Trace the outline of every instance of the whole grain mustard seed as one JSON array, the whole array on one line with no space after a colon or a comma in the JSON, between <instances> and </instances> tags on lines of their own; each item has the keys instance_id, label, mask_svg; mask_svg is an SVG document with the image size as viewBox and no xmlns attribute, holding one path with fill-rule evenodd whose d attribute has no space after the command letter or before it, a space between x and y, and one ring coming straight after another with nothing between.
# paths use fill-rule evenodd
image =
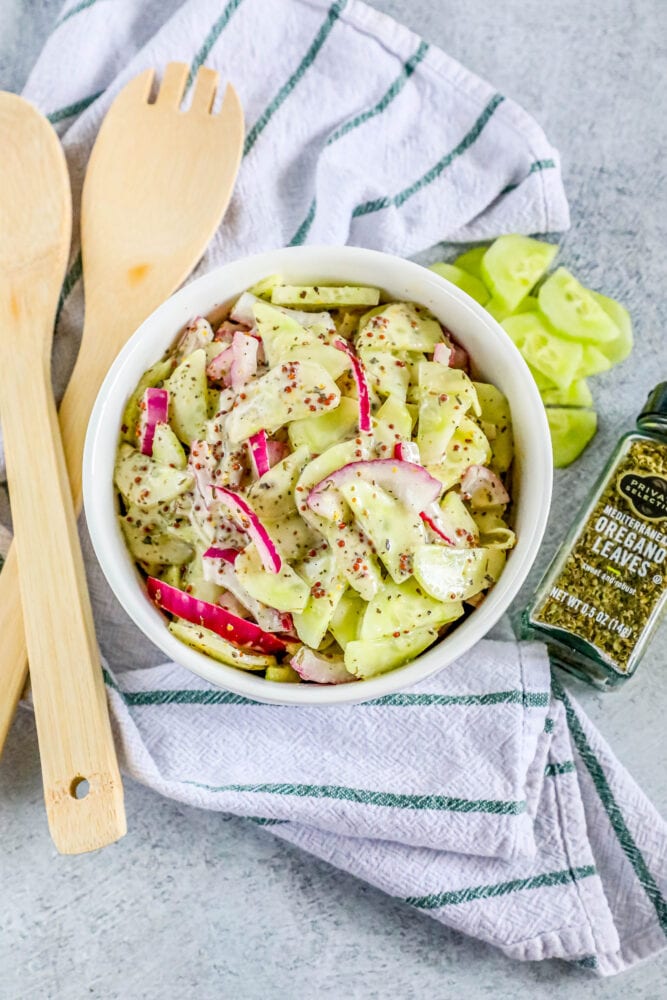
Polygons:
<instances>
[{"instance_id":1,"label":"whole grain mustard seed","mask_svg":"<svg viewBox=\"0 0 667 1000\"><path fill-rule=\"evenodd\" d=\"M603 689L618 686L634 674L667 599L667 382L652 391L637 421L637 430L623 436L539 587L532 605L523 613L523 634L541 637L548 642L554 661L566 669Z\"/></svg>"}]
</instances>

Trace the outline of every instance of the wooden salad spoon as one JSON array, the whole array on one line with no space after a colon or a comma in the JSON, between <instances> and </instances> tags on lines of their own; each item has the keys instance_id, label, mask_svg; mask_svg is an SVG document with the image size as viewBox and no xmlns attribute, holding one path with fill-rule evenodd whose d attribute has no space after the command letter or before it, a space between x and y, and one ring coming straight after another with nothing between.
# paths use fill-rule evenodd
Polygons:
<instances>
[{"instance_id":1,"label":"wooden salad spoon","mask_svg":"<svg viewBox=\"0 0 667 1000\"><path fill-rule=\"evenodd\" d=\"M50 834L60 852L77 853L101 847L120 838L126 830L122 783L116 758L74 509L52 390L50 366L54 319L70 246L72 208L67 165L57 135L44 117L26 101L12 94L0 93L0 133L3 137L3 181L0 193L0 399L7 473L12 510L26 641L32 669L32 689ZM87 794L81 798L81 783L87 781Z\"/></svg>"},{"instance_id":2,"label":"wooden salad spoon","mask_svg":"<svg viewBox=\"0 0 667 1000\"><path fill-rule=\"evenodd\" d=\"M184 113L179 107L191 80L188 64L172 63L166 67L155 103L148 102L156 71L148 69L129 82L117 96L105 118L90 157L82 195L81 239L85 292L85 321L80 351L60 409L60 424L76 510L81 508L81 467L86 428L96 395L110 365L138 325L181 284L195 266L220 223L230 199L240 163L244 137L243 111L233 86L227 85L219 113L211 113L218 88L218 74L203 66L196 75L190 108ZM16 584L16 556L12 545L0 577L0 753L27 677L27 659L20 602Z\"/></svg>"}]
</instances>

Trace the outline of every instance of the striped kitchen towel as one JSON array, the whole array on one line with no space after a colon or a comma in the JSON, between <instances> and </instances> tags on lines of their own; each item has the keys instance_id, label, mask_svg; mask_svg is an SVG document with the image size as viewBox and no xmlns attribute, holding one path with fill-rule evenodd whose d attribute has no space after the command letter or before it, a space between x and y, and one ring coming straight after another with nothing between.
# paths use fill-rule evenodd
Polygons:
<instances>
[{"instance_id":1,"label":"striped kitchen towel","mask_svg":"<svg viewBox=\"0 0 667 1000\"><path fill-rule=\"evenodd\" d=\"M524 959L560 957L605 974L615 973L663 947L667 930L665 826L571 699L551 680L545 651L538 645L485 641L455 665L416 688L366 704L325 709L267 707L212 687L173 664L164 664L123 615L107 589L84 541L113 718L125 771L160 792L196 806L247 816L294 844L384 889L447 924ZM478 240L508 232L549 232L567 228L568 218L557 153L525 111L436 49L357 0L69 0L27 86L25 94L47 113L63 137L77 207L85 165L101 119L121 86L142 69L175 60L211 65L235 83L246 111L245 157L230 208L201 265L200 271L241 255L289 243L353 243L409 256L442 240ZM76 349L83 311L80 256L75 244L61 303L56 342L56 386L62 391Z\"/></svg>"}]
</instances>

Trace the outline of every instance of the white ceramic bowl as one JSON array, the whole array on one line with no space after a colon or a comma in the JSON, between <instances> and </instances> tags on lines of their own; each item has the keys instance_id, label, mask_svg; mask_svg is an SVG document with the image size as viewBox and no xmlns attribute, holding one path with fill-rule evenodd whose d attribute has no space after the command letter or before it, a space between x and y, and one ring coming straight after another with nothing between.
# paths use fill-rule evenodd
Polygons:
<instances>
[{"instance_id":1,"label":"white ceramic bowl","mask_svg":"<svg viewBox=\"0 0 667 1000\"><path fill-rule=\"evenodd\" d=\"M484 309L458 288L419 265L383 253L352 247L296 247L269 252L232 263L197 279L170 298L142 324L115 361L100 390L88 428L84 458L84 501L89 530L99 562L118 600L145 635L170 658L214 684L258 701L285 704L338 704L367 700L410 686L447 666L483 637L506 610L525 579L538 550L547 521L552 487L552 456L548 427L538 391L525 363L507 335ZM149 600L140 576L126 548L117 519L117 503L112 478L122 412L142 373L170 347L186 322L196 314L208 315L262 278L276 272L294 283L340 282L378 286L393 299L414 301L428 307L468 350L481 377L497 385L510 401L516 445L513 493L517 543L498 582L482 605L440 642L407 665L373 679L339 686L295 685L276 683L216 662L178 641L168 630L165 618Z\"/></svg>"}]
</instances>

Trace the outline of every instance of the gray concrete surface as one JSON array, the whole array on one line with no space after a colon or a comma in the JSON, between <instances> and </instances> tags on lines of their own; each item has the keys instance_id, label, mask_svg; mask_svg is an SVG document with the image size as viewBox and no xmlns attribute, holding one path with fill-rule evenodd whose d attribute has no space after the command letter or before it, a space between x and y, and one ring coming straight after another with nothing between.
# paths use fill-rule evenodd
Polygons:
<instances>
[{"instance_id":1,"label":"gray concrete surface","mask_svg":"<svg viewBox=\"0 0 667 1000\"><path fill-rule=\"evenodd\" d=\"M270 833L238 820L185 808L127 781L126 791L130 833L121 843L95 855L72 859L58 857L46 832L34 727L29 713L18 717L0 768L0 999L5 1000L82 1000L86 997L159 1000L351 997L355 1000L466 997L527 998L532 997L659 1000L667 995L667 956L610 981L600 981L557 962L521 966L480 944L444 930L424 916L274 840ZM596 442L573 468L558 474L552 520L540 560L523 592L526 599L620 432L630 423L651 384L667 374L665 281L667 244L666 116L667 0L430 0L371 0L372 5L402 20L518 100L540 120L563 157L574 225L562 242L562 260L595 287L626 302L636 323L637 347L631 362L592 383L601 418ZM667 630L664 625L637 677L622 693L604 696L577 687L587 710L621 758L663 812L667 812L667 774L664 739L667 704ZM57 0L0 0L0 88L19 90L59 9Z\"/></svg>"}]
</instances>

